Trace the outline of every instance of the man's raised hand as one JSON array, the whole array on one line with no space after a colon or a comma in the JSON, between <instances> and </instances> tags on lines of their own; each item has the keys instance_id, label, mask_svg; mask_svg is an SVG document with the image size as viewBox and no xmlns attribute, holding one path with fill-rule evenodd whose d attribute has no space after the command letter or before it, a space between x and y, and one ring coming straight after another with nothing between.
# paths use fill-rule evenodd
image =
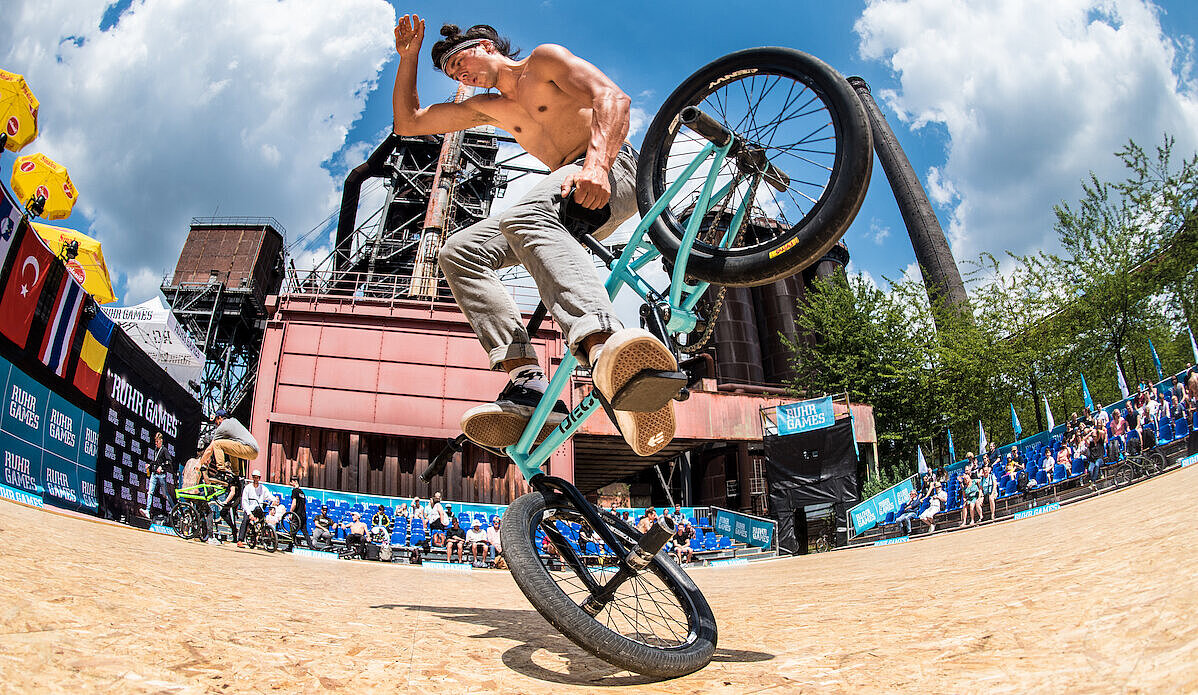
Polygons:
<instances>
[{"instance_id":1,"label":"man's raised hand","mask_svg":"<svg viewBox=\"0 0 1198 695\"><path fill-rule=\"evenodd\" d=\"M415 14L402 16L394 31L397 52L403 57L412 56L418 54L424 37L425 22Z\"/></svg>"}]
</instances>

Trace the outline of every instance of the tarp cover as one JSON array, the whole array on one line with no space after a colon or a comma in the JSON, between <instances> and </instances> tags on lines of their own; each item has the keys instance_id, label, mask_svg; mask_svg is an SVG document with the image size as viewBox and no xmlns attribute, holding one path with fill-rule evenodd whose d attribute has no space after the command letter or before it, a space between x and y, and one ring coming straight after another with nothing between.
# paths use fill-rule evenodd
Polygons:
<instances>
[{"instance_id":1,"label":"tarp cover","mask_svg":"<svg viewBox=\"0 0 1198 695\"><path fill-rule=\"evenodd\" d=\"M779 546L798 553L794 525L795 511L811 505L828 504L852 504L858 502L857 459L854 449L852 423L849 418L843 418L830 427L785 436L767 435L764 439L767 467L766 471L770 508L778 520L777 538Z\"/></svg>"},{"instance_id":2,"label":"tarp cover","mask_svg":"<svg viewBox=\"0 0 1198 695\"><path fill-rule=\"evenodd\" d=\"M205 358L183 327L179 325L173 314L163 303L158 296L140 304L127 307L104 307L103 311L115 322L120 325L133 341L177 382L186 388L188 381L199 379L202 374Z\"/></svg>"}]
</instances>

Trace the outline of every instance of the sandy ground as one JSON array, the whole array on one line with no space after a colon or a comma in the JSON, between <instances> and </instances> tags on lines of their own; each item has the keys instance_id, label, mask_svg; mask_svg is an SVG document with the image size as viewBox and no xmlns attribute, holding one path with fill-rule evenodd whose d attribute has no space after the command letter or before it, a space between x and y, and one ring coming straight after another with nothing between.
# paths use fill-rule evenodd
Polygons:
<instances>
[{"instance_id":1,"label":"sandy ground","mask_svg":"<svg viewBox=\"0 0 1198 695\"><path fill-rule=\"evenodd\" d=\"M555 633L527 603L505 571L454 573L408 566L322 560L210 546L0 502L0 691L25 692L396 692L567 692L619 687L644 692L964 692L1193 692L1198 690L1198 535L1191 510L1198 506L1198 465L1038 517L903 544L692 572L717 613L721 645L711 666L685 678L660 683L610 668Z\"/></svg>"}]
</instances>

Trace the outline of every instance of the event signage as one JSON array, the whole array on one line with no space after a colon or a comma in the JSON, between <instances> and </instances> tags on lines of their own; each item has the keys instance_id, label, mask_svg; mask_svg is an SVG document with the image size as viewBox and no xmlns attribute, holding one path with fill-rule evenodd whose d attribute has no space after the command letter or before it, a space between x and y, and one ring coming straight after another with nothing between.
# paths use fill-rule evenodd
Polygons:
<instances>
[{"instance_id":1,"label":"event signage","mask_svg":"<svg viewBox=\"0 0 1198 695\"><path fill-rule=\"evenodd\" d=\"M1186 467L1198 461L1198 454L1194 454L1184 458L1180 460L1180 467Z\"/></svg>"},{"instance_id":2,"label":"event signage","mask_svg":"<svg viewBox=\"0 0 1198 695\"><path fill-rule=\"evenodd\" d=\"M883 546L904 543L908 542L910 539L909 535L876 541L871 545L876 546Z\"/></svg>"},{"instance_id":3,"label":"event signage","mask_svg":"<svg viewBox=\"0 0 1198 695\"><path fill-rule=\"evenodd\" d=\"M888 514L893 513L897 516L900 508L909 498L913 487L912 478L908 479L850 509L848 513L855 532L859 534L886 520Z\"/></svg>"},{"instance_id":4,"label":"event signage","mask_svg":"<svg viewBox=\"0 0 1198 695\"><path fill-rule=\"evenodd\" d=\"M99 430L98 421L26 374L7 360L0 358L0 382L3 386L2 412L0 416L0 448L3 452L4 485L13 491L60 506L94 512L97 508L95 477Z\"/></svg>"},{"instance_id":5,"label":"event signage","mask_svg":"<svg viewBox=\"0 0 1198 695\"><path fill-rule=\"evenodd\" d=\"M1018 520L1058 510L1060 509L1060 503L1050 503L1019 512L1014 515L1014 520Z\"/></svg>"},{"instance_id":6,"label":"event signage","mask_svg":"<svg viewBox=\"0 0 1198 695\"><path fill-rule=\"evenodd\" d=\"M794 434L831 426L835 421L831 395L822 398L777 406L776 411L779 436Z\"/></svg>"},{"instance_id":7,"label":"event signage","mask_svg":"<svg viewBox=\"0 0 1198 695\"><path fill-rule=\"evenodd\" d=\"M731 511L718 508L714 510L716 516L715 529L718 534L729 537L737 541L756 547L771 547L773 542L776 524L773 520L762 519Z\"/></svg>"}]
</instances>

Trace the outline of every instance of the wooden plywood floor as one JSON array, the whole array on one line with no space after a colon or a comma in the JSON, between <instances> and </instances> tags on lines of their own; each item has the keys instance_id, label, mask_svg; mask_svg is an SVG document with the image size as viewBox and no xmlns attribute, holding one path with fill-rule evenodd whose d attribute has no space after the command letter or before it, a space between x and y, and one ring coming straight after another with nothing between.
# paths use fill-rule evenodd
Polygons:
<instances>
[{"instance_id":1,"label":"wooden plywood floor","mask_svg":"<svg viewBox=\"0 0 1198 695\"><path fill-rule=\"evenodd\" d=\"M713 606L720 626L720 649L710 667L682 679L657 683L610 667L571 645L533 611L505 571L454 573L406 566L320 560L191 543L95 521L0 502L0 691L29 692L523 692L593 692L596 688L670 693L749 692L987 692L1195 692L1198 686L1198 531L1198 465L1045 515L892 546L691 572Z\"/></svg>"}]
</instances>

